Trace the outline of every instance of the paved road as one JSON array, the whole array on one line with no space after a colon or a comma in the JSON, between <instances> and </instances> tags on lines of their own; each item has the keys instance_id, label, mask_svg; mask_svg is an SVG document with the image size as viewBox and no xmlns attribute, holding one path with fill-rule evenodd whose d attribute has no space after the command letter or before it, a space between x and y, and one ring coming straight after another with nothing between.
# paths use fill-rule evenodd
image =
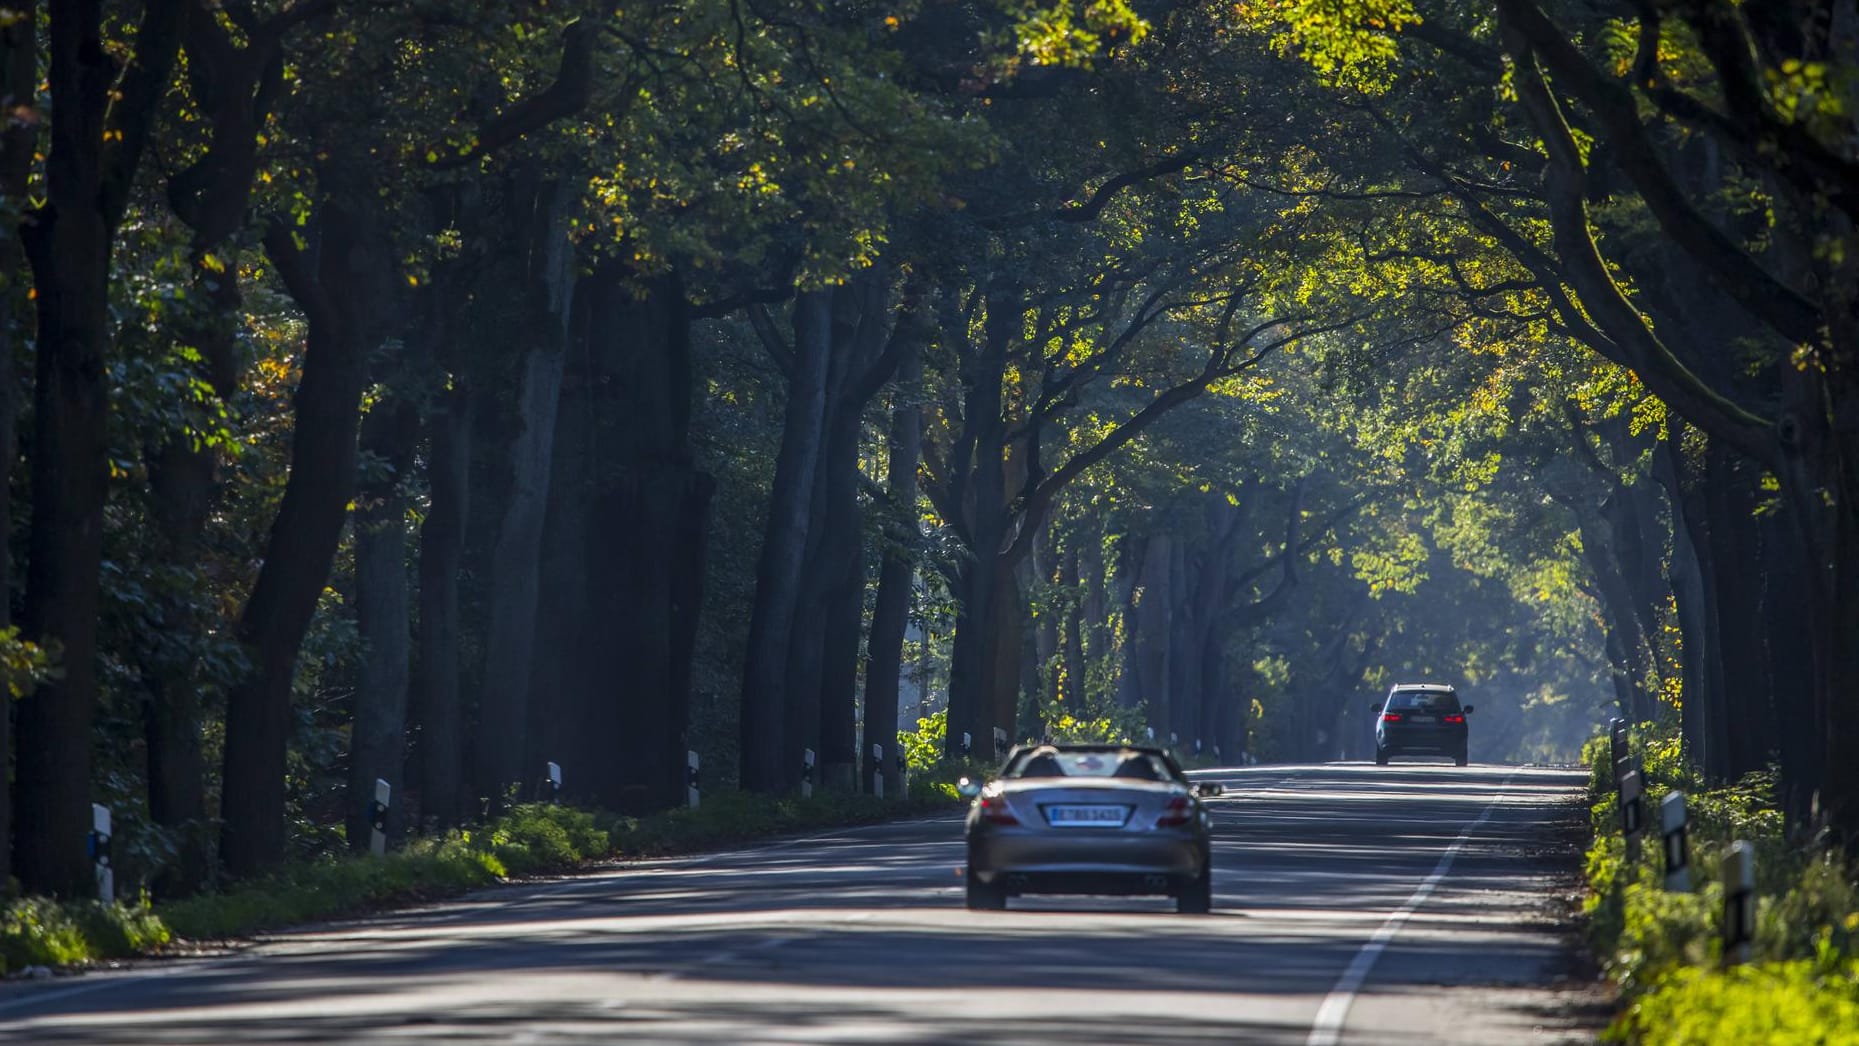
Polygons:
<instances>
[{"instance_id":1,"label":"paved road","mask_svg":"<svg viewBox=\"0 0 1859 1046\"><path fill-rule=\"evenodd\" d=\"M21 987L0 996L0 1042L129 1046L266 1043L820 1043L1101 1044L1554 1043L1591 1041L1597 1018L1593 985L1573 979L1569 934L1556 925L1555 893L1569 887L1580 775L1564 771L1477 766L1331 764L1212 772L1230 791L1216 801L1215 914L1178 917L1167 899L1016 898L1007 913L968 913L961 903L959 822L952 818L878 826L700 858L650 862L549 884L498 889L414 913L278 936L238 955Z\"/></svg>"}]
</instances>

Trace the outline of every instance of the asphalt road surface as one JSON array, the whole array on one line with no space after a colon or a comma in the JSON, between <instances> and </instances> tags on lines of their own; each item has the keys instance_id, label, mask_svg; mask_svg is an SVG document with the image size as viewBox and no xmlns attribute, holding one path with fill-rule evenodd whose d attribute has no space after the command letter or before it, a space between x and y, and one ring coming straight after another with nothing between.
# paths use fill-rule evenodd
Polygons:
<instances>
[{"instance_id":1,"label":"asphalt road surface","mask_svg":"<svg viewBox=\"0 0 1859 1046\"><path fill-rule=\"evenodd\" d=\"M1575 865L1581 774L1560 770L1483 766L1334 764L1207 772L1229 788L1216 800L1215 913L1176 916L1168 899L1015 898L1006 912L967 912L962 902L960 821L952 817L855 829L716 855L641 863L556 882L494 889L419 911L275 936L231 956L144 964L135 970L8 986L0 996L0 1043L135 1045L285 1043L816 1043L1105 1044L1554 1043L1591 1041L1605 1008L1592 981L1581 976L1562 909Z\"/></svg>"}]
</instances>

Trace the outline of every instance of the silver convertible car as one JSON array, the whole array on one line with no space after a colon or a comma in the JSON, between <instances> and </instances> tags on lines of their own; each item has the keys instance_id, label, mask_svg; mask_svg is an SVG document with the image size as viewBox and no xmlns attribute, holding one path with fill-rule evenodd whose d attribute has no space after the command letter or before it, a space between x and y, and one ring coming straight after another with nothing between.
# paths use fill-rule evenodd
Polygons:
<instances>
[{"instance_id":1,"label":"silver convertible car","mask_svg":"<svg viewBox=\"0 0 1859 1046\"><path fill-rule=\"evenodd\" d=\"M1001 909L1009 896L1034 893L1107 894L1165 894L1175 896L1178 912L1203 914L1211 909L1210 819L1199 797L1219 794L1220 785L1191 783L1166 751L1150 747L1070 744L1016 747L997 778L983 786L964 778L961 791L974 798L967 819L967 904L971 909Z\"/></svg>"}]
</instances>

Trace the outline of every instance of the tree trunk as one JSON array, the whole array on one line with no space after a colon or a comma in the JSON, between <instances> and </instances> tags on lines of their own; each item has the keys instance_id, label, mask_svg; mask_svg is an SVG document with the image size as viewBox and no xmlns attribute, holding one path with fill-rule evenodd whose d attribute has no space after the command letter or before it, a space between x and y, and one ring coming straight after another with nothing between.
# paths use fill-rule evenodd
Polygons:
<instances>
[{"instance_id":1,"label":"tree trunk","mask_svg":"<svg viewBox=\"0 0 1859 1046\"><path fill-rule=\"evenodd\" d=\"M24 320L28 300L15 281L25 263L16 215L8 214L0 231L0 534L12 533L11 474L18 454L17 431L19 408L14 362L29 335ZM37 80L37 1L29 0L12 5L17 17L0 28L0 109L11 113L33 101ZM24 119L10 119L0 129L0 197L11 200L25 199L36 140L36 128ZM0 713L0 883L12 876L12 785L10 769L12 762L12 708ZM12 586L11 555L0 556L0 632L12 627Z\"/></svg>"},{"instance_id":2,"label":"tree trunk","mask_svg":"<svg viewBox=\"0 0 1859 1046\"><path fill-rule=\"evenodd\" d=\"M18 749L14 781L14 861L18 880L27 892L73 896L93 889L85 841L89 819L91 726L98 695L96 638L107 478L111 252L116 231L178 48L181 7L168 1L147 4L119 80L117 58L105 47L100 0L70 0L50 5L47 69L53 119L44 176L47 201L21 230L34 276L37 316L30 515L23 631L32 642L54 650L63 673L18 702ZM12 68L22 43L16 36L9 54L8 87L37 72ZM19 138L7 138L8 164L17 171Z\"/></svg>"},{"instance_id":3,"label":"tree trunk","mask_svg":"<svg viewBox=\"0 0 1859 1046\"><path fill-rule=\"evenodd\" d=\"M790 640L800 593L817 472L825 440L828 373L832 340L832 292L810 291L798 294L794 306L794 357L781 443L773 479L769 517L759 561L745 657L741 706L741 784L744 789L768 793L787 792L800 778L803 745L786 736L790 700L787 685Z\"/></svg>"},{"instance_id":4,"label":"tree trunk","mask_svg":"<svg viewBox=\"0 0 1859 1046\"><path fill-rule=\"evenodd\" d=\"M422 526L419 571L419 796L422 825L441 830L460 823L468 811L463 770L464 741L461 675L459 580L464 545L470 457L470 399L462 388L446 393L439 409L429 422L428 511Z\"/></svg>"},{"instance_id":5,"label":"tree trunk","mask_svg":"<svg viewBox=\"0 0 1859 1046\"><path fill-rule=\"evenodd\" d=\"M566 337L573 296L573 251L566 234L568 195L563 183L520 180L513 194L522 206L517 215L524 239L523 309L529 336L517 400L519 431L510 449L512 486L505 504L491 568L490 622L476 746L478 791L497 807L510 789L533 779L539 768L526 766L531 672L535 649L541 547L562 381Z\"/></svg>"},{"instance_id":6,"label":"tree trunk","mask_svg":"<svg viewBox=\"0 0 1859 1046\"><path fill-rule=\"evenodd\" d=\"M884 771L887 794L896 794L902 783L895 758L888 756L895 749L899 727L899 694L903 644L913 592L918 543L917 473L922 437L920 398L923 370L919 353L912 351L903 366L903 374L894 392L887 472L887 504L882 562L868 639L863 718L865 724L864 771L859 778L869 786L875 769ZM885 767L870 765L870 745L883 744L888 754Z\"/></svg>"},{"instance_id":7,"label":"tree trunk","mask_svg":"<svg viewBox=\"0 0 1859 1046\"><path fill-rule=\"evenodd\" d=\"M411 466L419 419L412 402L392 396L372 409L360 428L362 445L386 472L360 482L354 521L354 571L358 629L365 648L354 697L349 758L347 832L351 851L366 852L371 838L369 807L375 796L377 778L390 786L389 818L386 827L390 843L401 835L405 826L406 711L410 682L410 605L407 570L406 473Z\"/></svg>"},{"instance_id":8,"label":"tree trunk","mask_svg":"<svg viewBox=\"0 0 1859 1046\"><path fill-rule=\"evenodd\" d=\"M848 792L858 792L857 709L858 648L862 621L865 580L861 515L858 500L858 447L864 403L841 402L824 462L827 467L825 533L816 570L826 582L818 614L823 625L817 723L822 781L827 788ZM874 741L890 754L896 742L879 737Z\"/></svg>"},{"instance_id":9,"label":"tree trunk","mask_svg":"<svg viewBox=\"0 0 1859 1046\"><path fill-rule=\"evenodd\" d=\"M309 318L300 382L295 394L291 468L282 502L269 536L264 560L236 630L251 662L249 674L228 690L222 794L221 856L227 870L237 878L258 874L280 863L285 853L286 756L290 728L292 683L298 651L328 577L355 484L357 427L366 356L377 334L367 297L392 284L386 256L372 236L377 230L369 215L351 207L374 196L372 188L338 199L339 185L331 184L331 194L319 203L312 233L318 243L312 263L286 230L273 230L266 238L268 256ZM361 169L359 157L333 160L325 174Z\"/></svg>"}]
</instances>

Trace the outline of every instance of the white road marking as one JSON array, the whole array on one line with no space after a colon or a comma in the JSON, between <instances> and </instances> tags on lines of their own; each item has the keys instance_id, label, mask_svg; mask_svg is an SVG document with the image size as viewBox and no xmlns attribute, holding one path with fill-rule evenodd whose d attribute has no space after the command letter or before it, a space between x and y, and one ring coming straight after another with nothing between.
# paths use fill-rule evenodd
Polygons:
<instances>
[{"instance_id":1,"label":"white road marking","mask_svg":"<svg viewBox=\"0 0 1859 1046\"><path fill-rule=\"evenodd\" d=\"M1412 915L1428 898L1448 873L1454 860L1474 833L1487 822L1503 798L1514 774L1506 777L1498 792L1475 821L1469 823L1443 854L1435 868L1402 907L1390 913L1368 942L1363 945L1321 1004L1305 1046L1335 1046L1340 1040L1349 1010L1356 995L1382 953Z\"/></svg>"}]
</instances>

